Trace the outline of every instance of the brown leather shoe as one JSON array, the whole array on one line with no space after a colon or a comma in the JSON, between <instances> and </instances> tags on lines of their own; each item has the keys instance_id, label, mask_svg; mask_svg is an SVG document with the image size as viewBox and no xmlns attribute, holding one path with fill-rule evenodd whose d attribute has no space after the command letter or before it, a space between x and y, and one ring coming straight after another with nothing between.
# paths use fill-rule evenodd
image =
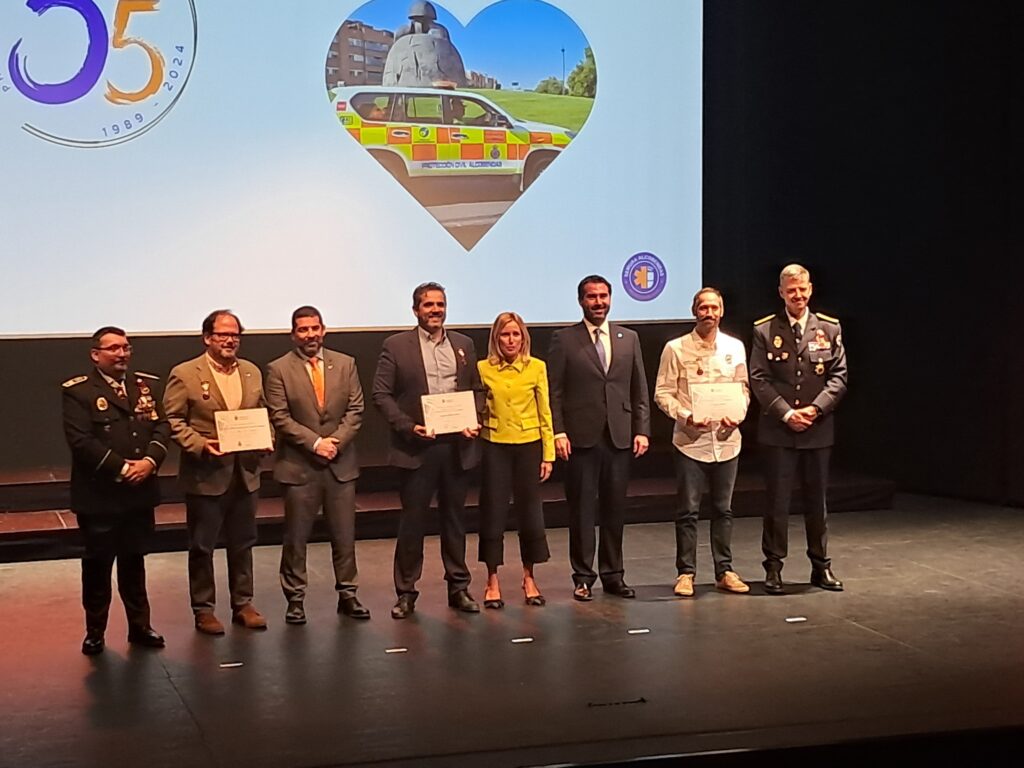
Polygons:
<instances>
[{"instance_id":1,"label":"brown leather shoe","mask_svg":"<svg viewBox=\"0 0 1024 768\"><path fill-rule=\"evenodd\" d=\"M248 629L266 629L267 623L265 617L250 604L247 604L233 613L232 623L243 626Z\"/></svg>"},{"instance_id":2,"label":"brown leather shoe","mask_svg":"<svg viewBox=\"0 0 1024 768\"><path fill-rule=\"evenodd\" d=\"M694 578L694 574L685 573L679 575L676 580L673 591L674 595L681 597L690 597L694 595L694 590L693 586Z\"/></svg>"},{"instance_id":3,"label":"brown leather shoe","mask_svg":"<svg viewBox=\"0 0 1024 768\"><path fill-rule=\"evenodd\" d=\"M736 593L747 593L750 589L748 585L741 580L737 573L730 571L726 571L720 579L716 580L716 586L719 590Z\"/></svg>"},{"instance_id":4,"label":"brown leather shoe","mask_svg":"<svg viewBox=\"0 0 1024 768\"><path fill-rule=\"evenodd\" d=\"M225 628L212 611L201 611L195 614L195 626L198 632L210 635L223 635L225 632Z\"/></svg>"}]
</instances>

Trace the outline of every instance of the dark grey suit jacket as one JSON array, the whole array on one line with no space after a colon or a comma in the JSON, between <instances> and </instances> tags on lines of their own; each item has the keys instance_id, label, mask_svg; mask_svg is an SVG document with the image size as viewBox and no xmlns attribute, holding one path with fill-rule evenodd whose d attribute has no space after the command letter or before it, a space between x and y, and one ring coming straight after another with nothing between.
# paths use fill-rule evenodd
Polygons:
<instances>
[{"instance_id":1,"label":"dark grey suit jacket","mask_svg":"<svg viewBox=\"0 0 1024 768\"><path fill-rule=\"evenodd\" d=\"M635 435L650 436L650 414L649 395L638 335L633 330L609 323L612 357L610 369L605 373L597 355L594 343L584 323L580 323L553 334L548 360L551 404L555 434L565 433L574 447L588 448L596 445L607 427L613 445L620 449L629 448Z\"/></svg>"},{"instance_id":2,"label":"dark grey suit jacket","mask_svg":"<svg viewBox=\"0 0 1024 768\"><path fill-rule=\"evenodd\" d=\"M374 380L372 396L374 403L391 426L389 460L392 465L407 469L417 469L421 463L419 454L435 442L420 438L413 433L414 426L424 424L421 396L429 393L417 328L392 335L385 340L378 362ZM478 371L475 347L471 338L462 334L445 330L455 352L457 364L457 390L474 390L478 416L483 412L484 394ZM479 463L480 453L479 440L459 439L460 461L465 470Z\"/></svg>"},{"instance_id":3,"label":"dark grey suit jacket","mask_svg":"<svg viewBox=\"0 0 1024 768\"><path fill-rule=\"evenodd\" d=\"M325 403L323 409L319 407L304 357L294 350L270 363L265 376L264 387L270 418L277 435L274 470L274 478L283 484L303 484L310 481L312 469L327 465L338 481L349 481L359 477L359 465L354 440L361 426L364 400L355 362L353 357L324 348L324 363ZM339 441L337 457L330 462L314 453L314 444L321 437L333 437Z\"/></svg>"}]
</instances>

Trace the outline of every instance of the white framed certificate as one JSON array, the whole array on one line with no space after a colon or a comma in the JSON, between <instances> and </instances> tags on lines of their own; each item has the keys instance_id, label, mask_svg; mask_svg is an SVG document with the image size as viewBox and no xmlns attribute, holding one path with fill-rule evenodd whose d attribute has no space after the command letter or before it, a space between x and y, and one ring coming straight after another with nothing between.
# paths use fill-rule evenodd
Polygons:
<instances>
[{"instance_id":1,"label":"white framed certificate","mask_svg":"<svg viewBox=\"0 0 1024 768\"><path fill-rule=\"evenodd\" d=\"M226 453L255 450L271 450L273 446L272 436L267 409L262 408L217 411L214 415L219 449Z\"/></svg>"},{"instance_id":2,"label":"white framed certificate","mask_svg":"<svg viewBox=\"0 0 1024 768\"><path fill-rule=\"evenodd\" d=\"M747 405L742 382L700 382L690 384L689 388L694 422L704 422L705 420L720 421L725 417L737 422L743 421Z\"/></svg>"},{"instance_id":3,"label":"white framed certificate","mask_svg":"<svg viewBox=\"0 0 1024 768\"><path fill-rule=\"evenodd\" d=\"M478 425L478 418L474 393L471 389L458 392L422 395L422 405L424 417L424 425L428 431L438 435L460 433L467 428L475 429Z\"/></svg>"}]
</instances>

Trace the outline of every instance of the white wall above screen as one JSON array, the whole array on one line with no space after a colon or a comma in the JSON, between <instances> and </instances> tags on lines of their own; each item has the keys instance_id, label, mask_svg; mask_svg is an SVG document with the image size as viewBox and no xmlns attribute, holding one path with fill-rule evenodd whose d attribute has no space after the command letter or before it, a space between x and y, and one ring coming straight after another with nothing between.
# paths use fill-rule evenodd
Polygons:
<instances>
[{"instance_id":1,"label":"white wall above screen","mask_svg":"<svg viewBox=\"0 0 1024 768\"><path fill-rule=\"evenodd\" d=\"M701 282L701 184L702 12L700 0L640 0L627 4L586 0L447 0L433 4L468 69L501 82L501 90L468 84L522 124L570 122L571 98L552 94L539 101L529 93L547 76L558 80L574 71L588 43L596 60L597 90L585 121L534 185L513 200L451 198L434 207L415 199L372 158L366 136L359 140L342 124L324 78L332 42L347 19L392 31L406 21L409 0L338 1L220 0L216 3L161 0L153 12L118 13L119 0L78 0L37 13L23 0L0 3L0 198L0 336L85 334L106 323L123 325L133 333L194 333L210 308L232 307L250 330L284 328L295 305L318 305L332 328L402 327L411 324L410 295L415 284L432 279L447 285L452 325L488 324L500 310L517 310L530 324L577 320L576 283L584 274L603 273L613 284L613 319L638 321L688 317L690 298ZM492 130L483 135L484 162L511 172L516 150ZM476 216L489 222L478 242L467 247L439 222L471 223ZM469 143L480 130L465 126L445 134ZM439 142L440 129L426 130L411 141ZM623 270L638 286L632 298L623 287ZM16 68L7 66L16 45Z\"/></svg>"}]
</instances>

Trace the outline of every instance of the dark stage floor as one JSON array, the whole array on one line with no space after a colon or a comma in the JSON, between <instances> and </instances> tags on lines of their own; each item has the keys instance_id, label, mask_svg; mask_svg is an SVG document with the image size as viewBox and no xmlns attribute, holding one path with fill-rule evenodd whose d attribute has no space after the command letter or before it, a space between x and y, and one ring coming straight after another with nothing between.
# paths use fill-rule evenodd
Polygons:
<instances>
[{"instance_id":1,"label":"dark stage floor","mask_svg":"<svg viewBox=\"0 0 1024 768\"><path fill-rule=\"evenodd\" d=\"M327 545L312 545L308 626L283 624L284 601L277 584L278 547L257 549L257 604L272 621L265 634L230 628L223 639L197 635L190 624L183 553L154 554L148 560L155 626L168 637L166 651L127 650L120 605L115 608L106 654L91 660L78 653L82 634L76 560L0 565L0 765L7 767L81 766L327 766L360 764L494 767L625 760L647 755L687 755L797 747L980 728L1024 728L1024 600L1018 585L1024 566L1024 514L1019 510L918 497L898 497L895 510L833 514L831 547L836 571L848 587L841 595L809 588L804 555L792 556L783 575L791 583L784 597L765 596L760 590L759 520L736 520L734 551L738 571L754 583L750 595L722 595L712 589L706 523L702 521L698 596L686 602L672 598L674 540L671 523L633 525L626 530L627 580L638 588L639 600L627 601L599 594L590 605L571 600L564 528L549 532L555 560L537 570L549 603L544 608L523 607L514 564L503 571L507 609L466 617L445 607L436 538L428 541L427 567L415 618L399 623L389 618L392 541L360 541L361 597L375 613L367 624L335 615ZM792 518L792 541L802 550L801 520ZM477 565L473 592L482 598L483 569ZM510 534L506 559L515 564L516 543Z\"/></svg>"}]
</instances>

